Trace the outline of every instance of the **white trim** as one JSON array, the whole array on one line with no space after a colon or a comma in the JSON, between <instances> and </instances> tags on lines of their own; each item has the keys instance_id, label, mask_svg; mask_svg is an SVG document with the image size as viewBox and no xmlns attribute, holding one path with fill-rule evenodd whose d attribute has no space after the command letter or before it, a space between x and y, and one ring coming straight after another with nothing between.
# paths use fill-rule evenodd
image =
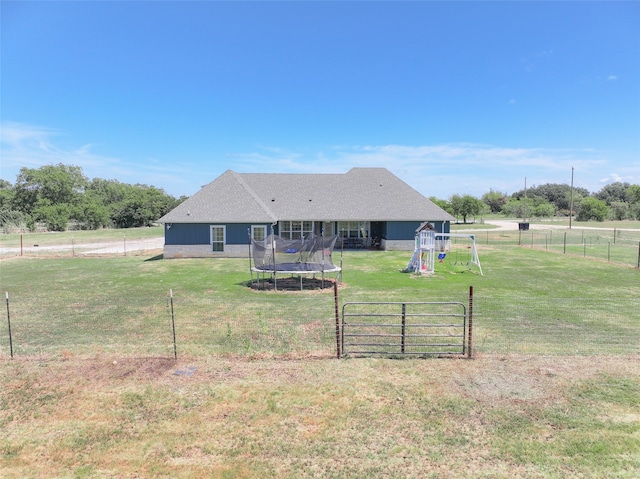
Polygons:
<instances>
[{"instance_id":1,"label":"white trim","mask_svg":"<svg viewBox=\"0 0 640 479\"><path fill-rule=\"evenodd\" d=\"M261 241L265 240L268 234L267 226L265 225L251 225L251 239L256 240L255 235L255 231L259 229L263 229L264 233L263 238Z\"/></svg>"},{"instance_id":2,"label":"white trim","mask_svg":"<svg viewBox=\"0 0 640 479\"><path fill-rule=\"evenodd\" d=\"M282 220L278 222L278 232L281 237L288 239L300 239L304 238L308 234L314 232L315 222L311 220ZM310 223L310 227L308 229L304 229L305 223ZM296 226L300 226L300 230L293 230L294 224L296 224ZM285 224L288 223L289 229L285 229ZM297 235L300 234L299 238L292 237Z\"/></svg>"},{"instance_id":3,"label":"white trim","mask_svg":"<svg viewBox=\"0 0 640 479\"><path fill-rule=\"evenodd\" d=\"M224 253L226 242L226 225L210 225L210 244L212 252L217 253ZM214 250L213 246L214 244L214 236L213 232L214 228L222 228L223 232L222 251Z\"/></svg>"}]
</instances>

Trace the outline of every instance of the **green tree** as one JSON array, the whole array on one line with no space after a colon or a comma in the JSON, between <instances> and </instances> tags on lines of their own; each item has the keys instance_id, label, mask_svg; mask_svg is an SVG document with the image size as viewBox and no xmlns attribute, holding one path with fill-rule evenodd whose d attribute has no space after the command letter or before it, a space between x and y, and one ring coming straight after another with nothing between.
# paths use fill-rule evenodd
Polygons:
<instances>
[{"instance_id":1,"label":"green tree","mask_svg":"<svg viewBox=\"0 0 640 479\"><path fill-rule=\"evenodd\" d=\"M428 199L438 206L449 213L453 215L454 214L451 207L450 203L446 200L442 199L439 199L434 196L432 196Z\"/></svg>"},{"instance_id":2,"label":"green tree","mask_svg":"<svg viewBox=\"0 0 640 479\"><path fill-rule=\"evenodd\" d=\"M89 184L86 191L91 194L105 206L114 205L124 200L130 190L131 186L120 182L116 180L107 180L98 178L94 178Z\"/></svg>"},{"instance_id":3,"label":"green tree","mask_svg":"<svg viewBox=\"0 0 640 479\"><path fill-rule=\"evenodd\" d=\"M629 183L616 182L606 185L597 193L593 196L604 202L610 207L614 202L627 202L627 191L630 186Z\"/></svg>"},{"instance_id":4,"label":"green tree","mask_svg":"<svg viewBox=\"0 0 640 479\"><path fill-rule=\"evenodd\" d=\"M540 198L538 202L534 201L534 204L532 210L532 215L539 218L550 217L554 216L556 211L555 206L551 203L547 201Z\"/></svg>"},{"instance_id":5,"label":"green tree","mask_svg":"<svg viewBox=\"0 0 640 479\"><path fill-rule=\"evenodd\" d=\"M13 203L14 209L30 214L37 208L49 205L60 205L65 204L70 207L77 204L89 180L84 176L80 167L59 164L57 165L49 165L36 169L22 167L15 183Z\"/></svg>"},{"instance_id":6,"label":"green tree","mask_svg":"<svg viewBox=\"0 0 640 479\"><path fill-rule=\"evenodd\" d=\"M112 220L115 226L122 228L150 226L159 218L172 209L178 204L177 200L160 189L152 186L142 185L127 186L125 198L120 202L115 205L112 215Z\"/></svg>"},{"instance_id":7,"label":"green tree","mask_svg":"<svg viewBox=\"0 0 640 479\"><path fill-rule=\"evenodd\" d=\"M0 179L0 209L4 208L5 209L11 209L15 192L12 184L5 180Z\"/></svg>"},{"instance_id":8,"label":"green tree","mask_svg":"<svg viewBox=\"0 0 640 479\"><path fill-rule=\"evenodd\" d=\"M506 217L512 217L525 218L532 214L534 208L534 204L533 199L529 198L525 201L523 197L522 199L513 197L511 197L503 207L502 212Z\"/></svg>"},{"instance_id":9,"label":"green tree","mask_svg":"<svg viewBox=\"0 0 640 479\"><path fill-rule=\"evenodd\" d=\"M570 203L571 191L571 186L567 184L558 184L550 183L532 187L527 189L527 198L531 198L540 197L554 205L557 211L566 211L568 213ZM576 205L575 198L589 196L589 191L584 188L573 187L574 205ZM524 189L513 194L512 197L521 199L524 198Z\"/></svg>"},{"instance_id":10,"label":"green tree","mask_svg":"<svg viewBox=\"0 0 640 479\"><path fill-rule=\"evenodd\" d=\"M45 223L50 231L64 231L67 227L70 217L70 207L67 203L51 204L47 201L43 201L34 209L33 216L36 221Z\"/></svg>"},{"instance_id":11,"label":"green tree","mask_svg":"<svg viewBox=\"0 0 640 479\"><path fill-rule=\"evenodd\" d=\"M630 203L630 217L640 220L640 185L635 184L630 186L627 190L626 195Z\"/></svg>"},{"instance_id":12,"label":"green tree","mask_svg":"<svg viewBox=\"0 0 640 479\"><path fill-rule=\"evenodd\" d=\"M497 213L501 212L503 207L507 201L507 196L499 192L494 191L490 189L490 192L484 194L481 199L489 208L492 213Z\"/></svg>"},{"instance_id":13,"label":"green tree","mask_svg":"<svg viewBox=\"0 0 640 479\"><path fill-rule=\"evenodd\" d=\"M609 218L612 220L624 220L630 217L631 211L631 206L629 203L622 201L613 201L609 207Z\"/></svg>"},{"instance_id":14,"label":"green tree","mask_svg":"<svg viewBox=\"0 0 640 479\"><path fill-rule=\"evenodd\" d=\"M628 200L631 204L640 203L640 185L635 184L630 186L629 187L626 191L626 196Z\"/></svg>"},{"instance_id":15,"label":"green tree","mask_svg":"<svg viewBox=\"0 0 640 479\"><path fill-rule=\"evenodd\" d=\"M74 209L72 213L72 217L77 220L81 228L94 230L112 225L110 208L102 202L101 198L96 196L93 192L88 191L82 200Z\"/></svg>"},{"instance_id":16,"label":"green tree","mask_svg":"<svg viewBox=\"0 0 640 479\"><path fill-rule=\"evenodd\" d=\"M609 208L605 202L594 197L587 197L582 200L580 204L580 210L576 218L579 221L590 221L588 220L604 221L607 217Z\"/></svg>"},{"instance_id":17,"label":"green tree","mask_svg":"<svg viewBox=\"0 0 640 479\"><path fill-rule=\"evenodd\" d=\"M453 195L451 198L450 203L454 216L463 216L463 222L467 224L467 217L479 214L482 210L484 203L471 195L466 195L462 196L458 195Z\"/></svg>"}]
</instances>

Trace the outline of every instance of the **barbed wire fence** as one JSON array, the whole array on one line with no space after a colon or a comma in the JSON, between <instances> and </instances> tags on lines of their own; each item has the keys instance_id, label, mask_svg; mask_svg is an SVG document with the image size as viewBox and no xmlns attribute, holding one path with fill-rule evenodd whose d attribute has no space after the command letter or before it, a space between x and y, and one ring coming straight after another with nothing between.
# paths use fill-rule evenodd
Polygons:
<instances>
[{"instance_id":1,"label":"barbed wire fence","mask_svg":"<svg viewBox=\"0 0 640 479\"><path fill-rule=\"evenodd\" d=\"M336 302L331 290L302 296L291 292L257 294L251 299L229 299L183 296L162 292L145 300L103 296L77 297L63 291L55 300L39 298L36 294L6 294L6 310L0 329L0 358L23 357L48 358L76 356L89 357L100 355L112 357L194 357L210 355L244 355L314 357L334 357L338 355ZM640 306L638 298L557 298L484 296L476 291L473 300L473 353L537 355L640 355ZM448 298L453 301L468 301L469 298Z\"/></svg>"}]
</instances>

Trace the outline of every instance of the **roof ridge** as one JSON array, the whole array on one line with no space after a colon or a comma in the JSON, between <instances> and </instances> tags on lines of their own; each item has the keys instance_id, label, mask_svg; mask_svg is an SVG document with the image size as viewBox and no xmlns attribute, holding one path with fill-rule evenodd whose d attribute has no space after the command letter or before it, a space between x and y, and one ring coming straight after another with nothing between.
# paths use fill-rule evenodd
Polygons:
<instances>
[{"instance_id":1,"label":"roof ridge","mask_svg":"<svg viewBox=\"0 0 640 479\"><path fill-rule=\"evenodd\" d=\"M240 174L230 170L230 171L239 183L271 218L274 224L278 221L277 217L275 214L263 201L255 192L245 181Z\"/></svg>"}]
</instances>

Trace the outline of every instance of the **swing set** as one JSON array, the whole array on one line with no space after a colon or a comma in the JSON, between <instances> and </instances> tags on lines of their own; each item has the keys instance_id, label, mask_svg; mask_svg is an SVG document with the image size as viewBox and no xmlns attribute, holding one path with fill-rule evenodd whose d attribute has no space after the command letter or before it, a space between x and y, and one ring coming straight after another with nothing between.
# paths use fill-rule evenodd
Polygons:
<instances>
[{"instance_id":1,"label":"swing set","mask_svg":"<svg viewBox=\"0 0 640 479\"><path fill-rule=\"evenodd\" d=\"M475 235L469 234L439 233L428 229L417 232L414 252L406 270L408 272L430 274L435 272L435 256L441 264L447 258L449 265L458 265L465 266L471 271L475 265L481 276L483 273L478 254L475 241ZM470 242L466 247L467 251L465 255L460 248L452 248L451 238L456 238L465 239Z\"/></svg>"}]
</instances>

